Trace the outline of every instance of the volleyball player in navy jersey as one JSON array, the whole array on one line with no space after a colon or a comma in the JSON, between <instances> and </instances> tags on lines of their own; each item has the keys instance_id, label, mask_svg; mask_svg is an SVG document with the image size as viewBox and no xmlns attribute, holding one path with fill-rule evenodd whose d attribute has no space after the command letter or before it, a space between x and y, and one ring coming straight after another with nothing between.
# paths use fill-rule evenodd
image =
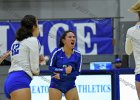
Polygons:
<instances>
[{"instance_id":1,"label":"volleyball player in navy jersey","mask_svg":"<svg viewBox=\"0 0 140 100\"><path fill-rule=\"evenodd\" d=\"M67 31L66 30L60 39L60 41L59 48L57 48L52 52L49 64L49 69L52 73L51 77L51 81L49 89L49 100L61 100L62 96L62 93L64 93L67 100L79 100L78 92L75 84L76 76L78 76L80 74L82 61L82 57L80 52L74 49L76 40L75 34L71 31Z\"/></svg>"},{"instance_id":2,"label":"volleyball player in navy jersey","mask_svg":"<svg viewBox=\"0 0 140 100\"><path fill-rule=\"evenodd\" d=\"M32 15L26 15L21 21L21 26L17 32L16 35L16 39L13 43L11 47L11 66L9 70L8 76L6 79L4 86L4 90L6 97L10 100L31 100L31 95L30 86L29 86L32 79L33 75L39 75L40 70L39 67L39 47L40 49L39 43L37 37L39 33L39 31L38 22L36 17Z\"/></svg>"}]
</instances>

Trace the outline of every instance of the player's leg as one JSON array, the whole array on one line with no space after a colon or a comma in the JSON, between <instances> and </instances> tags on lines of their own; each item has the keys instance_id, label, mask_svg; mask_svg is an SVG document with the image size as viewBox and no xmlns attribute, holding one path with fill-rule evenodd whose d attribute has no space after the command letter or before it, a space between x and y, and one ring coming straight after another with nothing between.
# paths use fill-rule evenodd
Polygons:
<instances>
[{"instance_id":1,"label":"player's leg","mask_svg":"<svg viewBox=\"0 0 140 100\"><path fill-rule=\"evenodd\" d=\"M135 77L135 82L137 93L139 100L140 100L140 74L136 74Z\"/></svg>"},{"instance_id":2,"label":"player's leg","mask_svg":"<svg viewBox=\"0 0 140 100\"><path fill-rule=\"evenodd\" d=\"M140 100L140 82L137 81L135 82L136 86L137 93L139 100Z\"/></svg>"},{"instance_id":3,"label":"player's leg","mask_svg":"<svg viewBox=\"0 0 140 100\"><path fill-rule=\"evenodd\" d=\"M53 88L49 88L49 100L61 100L62 96L62 92L60 90Z\"/></svg>"},{"instance_id":4,"label":"player's leg","mask_svg":"<svg viewBox=\"0 0 140 100\"><path fill-rule=\"evenodd\" d=\"M23 71L15 71L10 73L9 73L5 81L4 85L4 89L5 95L7 98L11 98L11 100L31 100L31 96L30 85L31 80L32 80L30 76L29 76Z\"/></svg>"},{"instance_id":5,"label":"player's leg","mask_svg":"<svg viewBox=\"0 0 140 100\"><path fill-rule=\"evenodd\" d=\"M22 88L24 89L19 89L14 91L10 94L11 98L11 100L31 100L31 93L30 88Z\"/></svg>"},{"instance_id":6,"label":"player's leg","mask_svg":"<svg viewBox=\"0 0 140 100\"><path fill-rule=\"evenodd\" d=\"M71 89L65 93L66 100L79 100L78 92L76 87Z\"/></svg>"}]
</instances>

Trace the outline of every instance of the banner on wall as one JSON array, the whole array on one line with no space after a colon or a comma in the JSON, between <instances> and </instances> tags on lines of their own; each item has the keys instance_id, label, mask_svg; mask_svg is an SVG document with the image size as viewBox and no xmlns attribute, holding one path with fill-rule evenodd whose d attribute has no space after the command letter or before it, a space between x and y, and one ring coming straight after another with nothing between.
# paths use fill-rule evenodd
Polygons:
<instances>
[{"instance_id":1,"label":"banner on wall","mask_svg":"<svg viewBox=\"0 0 140 100\"><path fill-rule=\"evenodd\" d=\"M76 82L76 86L78 91L79 97L80 100L112 100L112 84L111 75L107 74L109 75L81 75L77 77ZM32 100L49 100L48 87L49 89L50 81L51 77L46 75L47 76L34 76L34 77L30 85L31 89L32 96ZM62 100L66 100L64 96L64 95L63 93Z\"/></svg>"},{"instance_id":2,"label":"banner on wall","mask_svg":"<svg viewBox=\"0 0 140 100\"><path fill-rule=\"evenodd\" d=\"M41 53L45 55L50 55L50 51L51 53L55 47L56 48L59 44L59 41L60 37L63 33L63 32L67 30L71 30L76 33L76 38L77 38L76 42L76 46L75 49L79 50L83 55L87 55L94 54L94 55L101 54L113 54L113 46L112 42L113 38L112 19L111 18L107 18L105 19L84 19L66 20L53 20L39 21L40 33L40 34L38 38L41 44ZM17 30L20 26L19 22L12 22L7 21L3 22L0 22L0 51L3 52L10 49L11 45L15 39L15 35Z\"/></svg>"}]
</instances>

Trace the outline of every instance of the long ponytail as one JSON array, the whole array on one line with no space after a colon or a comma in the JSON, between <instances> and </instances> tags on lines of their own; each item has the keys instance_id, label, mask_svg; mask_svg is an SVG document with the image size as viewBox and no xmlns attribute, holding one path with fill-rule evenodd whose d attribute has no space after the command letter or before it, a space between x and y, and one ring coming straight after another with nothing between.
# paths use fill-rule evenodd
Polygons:
<instances>
[{"instance_id":1,"label":"long ponytail","mask_svg":"<svg viewBox=\"0 0 140 100\"><path fill-rule=\"evenodd\" d=\"M16 33L16 39L19 41L21 41L25 39L26 38L33 36L32 34L33 30L33 27L34 25L37 26L37 21L35 16L31 15L26 15L21 21L21 26Z\"/></svg>"}]
</instances>

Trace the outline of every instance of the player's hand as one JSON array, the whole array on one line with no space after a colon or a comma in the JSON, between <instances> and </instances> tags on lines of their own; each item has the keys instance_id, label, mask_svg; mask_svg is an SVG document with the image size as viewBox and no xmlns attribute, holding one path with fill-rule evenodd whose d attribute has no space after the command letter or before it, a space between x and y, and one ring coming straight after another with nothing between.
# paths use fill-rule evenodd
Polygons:
<instances>
[{"instance_id":1,"label":"player's hand","mask_svg":"<svg viewBox=\"0 0 140 100\"><path fill-rule=\"evenodd\" d=\"M53 78L60 79L60 75L61 74L57 73L54 72L55 75L51 77Z\"/></svg>"},{"instance_id":2,"label":"player's hand","mask_svg":"<svg viewBox=\"0 0 140 100\"><path fill-rule=\"evenodd\" d=\"M39 58L39 64L42 64L45 60L44 55L40 55Z\"/></svg>"},{"instance_id":3,"label":"player's hand","mask_svg":"<svg viewBox=\"0 0 140 100\"><path fill-rule=\"evenodd\" d=\"M7 51L0 59L0 65L4 59L5 60L9 55L10 57L10 51Z\"/></svg>"},{"instance_id":4,"label":"player's hand","mask_svg":"<svg viewBox=\"0 0 140 100\"><path fill-rule=\"evenodd\" d=\"M69 66L65 68L66 72L66 74L70 74L72 70L72 66L69 65Z\"/></svg>"}]
</instances>

